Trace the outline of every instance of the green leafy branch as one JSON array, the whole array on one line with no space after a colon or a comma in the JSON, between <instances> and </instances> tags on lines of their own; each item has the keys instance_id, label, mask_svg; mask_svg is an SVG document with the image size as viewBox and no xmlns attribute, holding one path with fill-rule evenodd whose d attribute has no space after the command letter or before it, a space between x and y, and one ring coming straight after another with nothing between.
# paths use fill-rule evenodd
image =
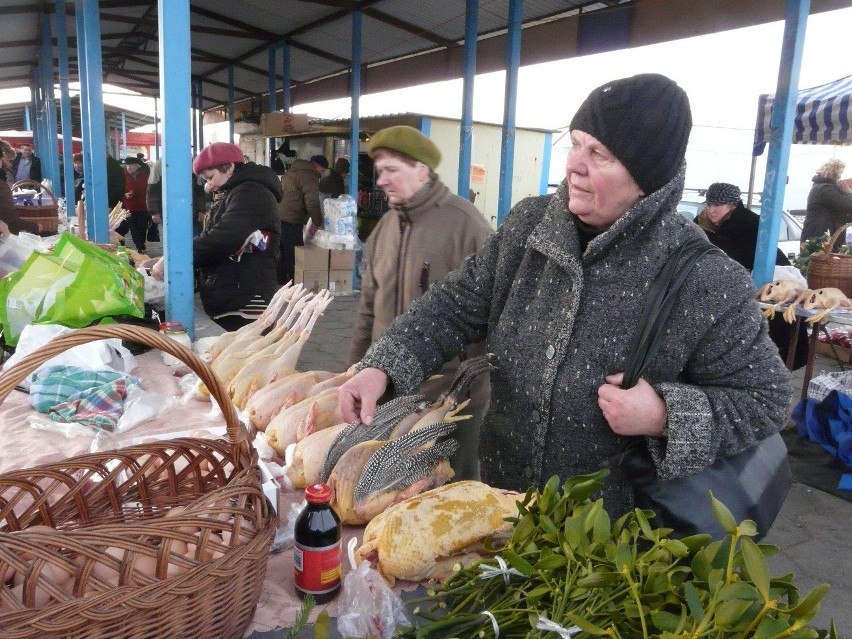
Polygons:
<instances>
[{"instance_id":1,"label":"green leafy branch","mask_svg":"<svg viewBox=\"0 0 852 639\"><path fill-rule=\"evenodd\" d=\"M569 630L573 638L606 637L613 639L683 638L742 639L821 639L826 633L809 627L829 586L822 583L801 600L791 574L771 578L766 559L778 548L752 541L757 531L752 521L737 523L729 510L710 493L712 508L727 537L713 542L708 534L677 539L670 537L671 529L654 529L650 523L651 512L637 509L612 522L601 501L590 498L603 487L606 470L594 474L569 478L560 488L558 478L553 476L540 493L530 489L520 502L511 538L505 547L494 549L510 569L484 580L482 567L499 570L497 559L485 559L465 568L458 566L453 576L442 585L429 589L428 596L412 604L419 622L396 636L408 639L444 638L475 639L494 636L492 618L498 623L500 639L557 637L553 630L538 630L541 617ZM838 636L833 624L828 634L834 639Z\"/></svg>"}]
</instances>

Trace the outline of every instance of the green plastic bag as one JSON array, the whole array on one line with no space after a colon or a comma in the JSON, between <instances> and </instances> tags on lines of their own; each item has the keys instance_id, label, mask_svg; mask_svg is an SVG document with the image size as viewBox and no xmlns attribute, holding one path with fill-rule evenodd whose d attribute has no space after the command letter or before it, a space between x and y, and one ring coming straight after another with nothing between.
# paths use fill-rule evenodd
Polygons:
<instances>
[{"instance_id":1,"label":"green plastic bag","mask_svg":"<svg viewBox=\"0 0 852 639\"><path fill-rule=\"evenodd\" d=\"M112 254L71 234L63 233L52 254L33 253L20 269L0 280L0 322L6 344L15 345L26 324L59 324L73 328L80 328L112 315L128 315L144 318L144 278L131 265Z\"/></svg>"}]
</instances>

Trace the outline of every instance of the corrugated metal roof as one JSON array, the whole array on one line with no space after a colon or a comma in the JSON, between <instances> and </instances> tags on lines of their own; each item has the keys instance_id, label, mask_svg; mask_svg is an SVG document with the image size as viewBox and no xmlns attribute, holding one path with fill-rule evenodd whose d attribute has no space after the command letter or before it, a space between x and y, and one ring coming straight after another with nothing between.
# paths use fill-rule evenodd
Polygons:
<instances>
[{"instance_id":1,"label":"corrugated metal roof","mask_svg":"<svg viewBox=\"0 0 852 639\"><path fill-rule=\"evenodd\" d=\"M362 9L362 63L368 66L436 49L453 47L463 40L465 23L465 0L431 0L425 3L408 0L239 0L190 0L192 77L202 80L206 108L227 102L227 74L229 65L235 65L235 98L264 95L268 89L268 46L288 42L291 53L291 77L295 86L349 71L351 56L352 10ZM148 95L159 94L157 0L100 0L100 7L104 81ZM4 25L0 35L0 89L27 86L40 48L42 10L53 16L54 5L43 0L0 0L0 19ZM638 0L609 0L605 3L586 0L524 0L523 21L534 21L586 7L597 8L632 4ZM479 4L478 34L487 35L506 29L509 0L482 0ZM66 26L69 39L70 81L78 79L73 0L66 0ZM19 107L0 110L0 123L9 128L21 128L23 108Z\"/></svg>"}]
</instances>

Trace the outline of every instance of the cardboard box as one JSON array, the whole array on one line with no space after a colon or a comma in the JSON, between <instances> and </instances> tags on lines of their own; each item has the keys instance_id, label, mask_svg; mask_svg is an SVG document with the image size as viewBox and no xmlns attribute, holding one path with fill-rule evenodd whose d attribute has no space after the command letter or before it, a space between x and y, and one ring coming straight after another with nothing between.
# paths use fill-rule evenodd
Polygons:
<instances>
[{"instance_id":1,"label":"cardboard box","mask_svg":"<svg viewBox=\"0 0 852 639\"><path fill-rule=\"evenodd\" d=\"M335 270L342 270L347 269L351 271L354 263L355 251L353 250L330 250L329 255L329 263L328 267L330 271Z\"/></svg>"},{"instance_id":2,"label":"cardboard box","mask_svg":"<svg viewBox=\"0 0 852 639\"><path fill-rule=\"evenodd\" d=\"M329 249L320 248L313 246L304 246L302 247L295 247L295 270L314 271L329 271Z\"/></svg>"},{"instance_id":3,"label":"cardboard box","mask_svg":"<svg viewBox=\"0 0 852 639\"><path fill-rule=\"evenodd\" d=\"M817 342L816 351L815 349L816 354L823 355L842 363L852 363L852 350L839 345L834 344L834 350L832 350L832 345L824 342Z\"/></svg>"},{"instance_id":4,"label":"cardboard box","mask_svg":"<svg viewBox=\"0 0 852 639\"><path fill-rule=\"evenodd\" d=\"M328 273L328 290L333 293L349 292L352 291L352 267L346 269L330 270Z\"/></svg>"},{"instance_id":5,"label":"cardboard box","mask_svg":"<svg viewBox=\"0 0 852 639\"><path fill-rule=\"evenodd\" d=\"M282 111L275 111L273 112L261 114L261 131L262 135L271 136L278 136L305 132L309 131L308 118L307 114L296 114L286 113Z\"/></svg>"},{"instance_id":6,"label":"cardboard box","mask_svg":"<svg viewBox=\"0 0 852 639\"><path fill-rule=\"evenodd\" d=\"M302 270L297 266L295 270L294 279L294 284L302 283L306 289L315 293L323 289L327 289L329 284L329 272L326 270Z\"/></svg>"}]
</instances>

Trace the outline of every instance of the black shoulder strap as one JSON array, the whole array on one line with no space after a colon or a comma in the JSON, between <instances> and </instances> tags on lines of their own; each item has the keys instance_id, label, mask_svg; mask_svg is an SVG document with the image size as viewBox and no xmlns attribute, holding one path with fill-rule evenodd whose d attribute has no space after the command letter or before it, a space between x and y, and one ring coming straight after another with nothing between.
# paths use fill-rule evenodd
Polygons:
<instances>
[{"instance_id":1,"label":"black shoulder strap","mask_svg":"<svg viewBox=\"0 0 852 639\"><path fill-rule=\"evenodd\" d=\"M697 261L707 253L717 250L715 246L700 238L690 238L676 249L653 283L644 304L641 316L642 320L641 329L638 338L632 347L626 363L622 388L633 387L643 373L648 363L653 360L659 348L662 335L679 290L683 285Z\"/></svg>"}]
</instances>

